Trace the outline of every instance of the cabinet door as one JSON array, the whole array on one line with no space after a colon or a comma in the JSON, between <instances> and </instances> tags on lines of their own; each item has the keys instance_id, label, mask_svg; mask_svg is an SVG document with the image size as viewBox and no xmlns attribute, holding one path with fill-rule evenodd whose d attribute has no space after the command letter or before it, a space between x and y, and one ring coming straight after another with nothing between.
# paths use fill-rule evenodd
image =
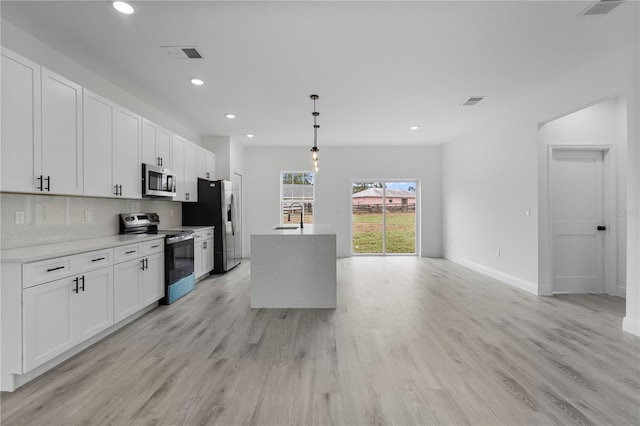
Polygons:
<instances>
[{"instance_id":1,"label":"cabinet door","mask_svg":"<svg viewBox=\"0 0 640 426\"><path fill-rule=\"evenodd\" d=\"M115 197L116 192L114 188L114 166L113 161L116 126L116 104L84 89L83 94L84 173L84 196Z\"/></svg>"},{"instance_id":2,"label":"cabinet door","mask_svg":"<svg viewBox=\"0 0 640 426\"><path fill-rule=\"evenodd\" d=\"M215 154L209 151L205 151L206 169L206 179L213 180L215 180Z\"/></svg>"},{"instance_id":3,"label":"cabinet door","mask_svg":"<svg viewBox=\"0 0 640 426\"><path fill-rule=\"evenodd\" d=\"M205 239L205 253L203 254L204 262L204 271L205 275L214 269L214 245L213 238Z\"/></svg>"},{"instance_id":4,"label":"cabinet door","mask_svg":"<svg viewBox=\"0 0 640 426\"><path fill-rule=\"evenodd\" d=\"M1 88L0 92L1 104L1 155L1 191L30 192L40 192L37 188L40 182L35 179L41 174L41 164L40 97L41 91L40 66L2 47L1 54Z\"/></svg>"},{"instance_id":5,"label":"cabinet door","mask_svg":"<svg viewBox=\"0 0 640 426\"><path fill-rule=\"evenodd\" d=\"M44 185L47 193L71 195L82 195L83 190L82 183L83 179L82 130L82 99L81 86L42 67L41 72L41 79L42 99L41 97L42 119L42 174L49 179Z\"/></svg>"},{"instance_id":6,"label":"cabinet door","mask_svg":"<svg viewBox=\"0 0 640 426\"><path fill-rule=\"evenodd\" d=\"M155 302L164 297L164 253L157 253L146 258L146 268L143 272L143 298L145 306Z\"/></svg>"},{"instance_id":7,"label":"cabinet door","mask_svg":"<svg viewBox=\"0 0 640 426\"><path fill-rule=\"evenodd\" d=\"M116 185L121 185L121 197L142 199L141 168L141 140L142 118L138 115L118 106L117 113L116 134L115 167L114 180Z\"/></svg>"},{"instance_id":8,"label":"cabinet door","mask_svg":"<svg viewBox=\"0 0 640 426\"><path fill-rule=\"evenodd\" d=\"M142 132L142 162L146 164L156 165L160 166L159 154L158 156L156 148L158 129L157 125L149 120L143 119Z\"/></svg>"},{"instance_id":9,"label":"cabinet door","mask_svg":"<svg viewBox=\"0 0 640 426\"><path fill-rule=\"evenodd\" d=\"M197 167L196 146L190 142L186 142L184 146L184 174L186 198L186 202L197 202Z\"/></svg>"},{"instance_id":10,"label":"cabinet door","mask_svg":"<svg viewBox=\"0 0 640 426\"><path fill-rule=\"evenodd\" d=\"M184 167L185 140L176 135L173 135L172 144L172 149L173 169L176 175L176 196L172 199L175 201L186 201L186 187Z\"/></svg>"},{"instance_id":11,"label":"cabinet door","mask_svg":"<svg viewBox=\"0 0 640 426\"><path fill-rule=\"evenodd\" d=\"M69 277L26 289L23 292L23 344L24 348L23 359L25 373L59 355L72 347L76 344L76 310L78 299L74 291L75 285L73 278Z\"/></svg>"},{"instance_id":12,"label":"cabinet door","mask_svg":"<svg viewBox=\"0 0 640 426\"><path fill-rule=\"evenodd\" d=\"M160 158L162 167L173 170L172 151L171 142L172 138L172 134L168 130L158 127L157 130L156 149L156 153Z\"/></svg>"},{"instance_id":13,"label":"cabinet door","mask_svg":"<svg viewBox=\"0 0 640 426\"><path fill-rule=\"evenodd\" d=\"M194 243L194 268L195 278L198 278L203 275L204 267L204 241L200 240L196 240Z\"/></svg>"},{"instance_id":14,"label":"cabinet door","mask_svg":"<svg viewBox=\"0 0 640 426\"><path fill-rule=\"evenodd\" d=\"M143 307L143 302L142 297L143 293L141 284L142 278L142 267L143 263L141 258L114 265L114 276L113 280L114 294L114 323L126 318Z\"/></svg>"},{"instance_id":15,"label":"cabinet door","mask_svg":"<svg viewBox=\"0 0 640 426\"><path fill-rule=\"evenodd\" d=\"M200 147L196 147L197 165L197 178L207 179L206 156L206 150Z\"/></svg>"},{"instance_id":16,"label":"cabinet door","mask_svg":"<svg viewBox=\"0 0 640 426\"><path fill-rule=\"evenodd\" d=\"M87 273L81 276L78 295L77 316L77 327L78 343L87 339L106 329L114 323L113 314L113 267L105 267Z\"/></svg>"}]
</instances>

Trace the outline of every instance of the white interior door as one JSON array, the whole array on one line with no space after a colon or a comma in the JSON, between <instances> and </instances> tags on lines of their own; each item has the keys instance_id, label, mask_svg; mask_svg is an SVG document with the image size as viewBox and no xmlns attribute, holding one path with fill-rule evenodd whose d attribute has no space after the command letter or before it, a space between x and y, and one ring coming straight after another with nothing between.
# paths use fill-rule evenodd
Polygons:
<instances>
[{"instance_id":1,"label":"white interior door","mask_svg":"<svg viewBox=\"0 0 640 426\"><path fill-rule=\"evenodd\" d=\"M598 229L604 225L603 151L562 151L554 150L552 157L550 179L550 190L552 206L553 240L553 273L554 277L553 288L554 293L579 293L604 292L604 234L606 230Z\"/></svg>"}]
</instances>

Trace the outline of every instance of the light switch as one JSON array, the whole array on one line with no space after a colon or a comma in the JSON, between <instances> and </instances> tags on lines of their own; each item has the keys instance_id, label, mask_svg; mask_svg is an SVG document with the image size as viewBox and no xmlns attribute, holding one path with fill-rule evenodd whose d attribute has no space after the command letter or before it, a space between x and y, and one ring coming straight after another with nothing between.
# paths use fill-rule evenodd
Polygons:
<instances>
[{"instance_id":1,"label":"light switch","mask_svg":"<svg viewBox=\"0 0 640 426\"><path fill-rule=\"evenodd\" d=\"M84 213L84 221L87 222L91 222L91 210L85 210Z\"/></svg>"}]
</instances>

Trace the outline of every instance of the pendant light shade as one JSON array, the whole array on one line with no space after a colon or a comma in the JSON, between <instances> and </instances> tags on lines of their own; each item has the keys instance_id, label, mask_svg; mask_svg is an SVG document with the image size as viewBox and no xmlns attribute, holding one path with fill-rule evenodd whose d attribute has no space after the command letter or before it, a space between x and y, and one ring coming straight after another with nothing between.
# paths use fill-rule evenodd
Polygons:
<instances>
[{"instance_id":1,"label":"pendant light shade","mask_svg":"<svg viewBox=\"0 0 640 426\"><path fill-rule=\"evenodd\" d=\"M312 111L313 119L314 137L314 141L312 149L311 147L312 157L312 162L314 170L316 173L319 171L318 160L319 159L318 154L319 150L317 146L317 132L319 127L320 127L317 123L317 117L319 116L319 112L316 111L316 100L320 97L314 94L309 96L313 101L313 113Z\"/></svg>"}]
</instances>

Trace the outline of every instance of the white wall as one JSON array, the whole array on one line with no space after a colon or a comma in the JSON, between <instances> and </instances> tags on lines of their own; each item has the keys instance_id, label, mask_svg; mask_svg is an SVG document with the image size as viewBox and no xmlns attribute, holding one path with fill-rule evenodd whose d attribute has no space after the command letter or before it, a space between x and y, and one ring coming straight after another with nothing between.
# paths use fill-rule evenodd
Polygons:
<instances>
[{"instance_id":1,"label":"white wall","mask_svg":"<svg viewBox=\"0 0 640 426\"><path fill-rule=\"evenodd\" d=\"M543 164L548 163L542 157L548 154L549 146L613 146L612 150L606 154L614 156L614 161L607 160L616 170L611 197L614 204L606 206L604 222L608 229L608 237L614 237L615 244L611 249L615 265L606 264L606 269L612 267L613 271L606 271L607 277L614 280L606 290L610 294L622 297L626 297L626 215L622 213L626 210L627 130L627 117L626 98L620 97L607 100L555 120L540 125L538 134L539 140L539 157ZM548 255L540 258L539 293L551 294L552 266L551 251L544 249ZM549 211L546 202L548 198L548 173L541 171L539 177L540 211ZM540 223L539 245L550 248L550 234L544 231L548 226L547 216L541 215Z\"/></svg>"},{"instance_id":2,"label":"white wall","mask_svg":"<svg viewBox=\"0 0 640 426\"><path fill-rule=\"evenodd\" d=\"M539 243L539 233L547 232L541 219L548 213L540 209L544 194L538 192L538 177L546 173L546 155L539 154L544 149L538 139L538 125L608 99L625 96L627 103L627 121L626 136L629 156L626 181L627 187L627 310L625 324L639 324L640 303L638 259L638 218L633 213L638 204L638 148L639 138L638 79L639 45L615 51L606 57L596 58L573 71L559 77L491 122L476 130L445 145L443 149L443 204L444 248L445 256L498 277L512 284L536 293L539 285L538 256L545 253L546 247ZM529 208L533 209L531 218L525 215ZM497 256L497 248L501 249L501 257Z\"/></svg>"},{"instance_id":3,"label":"white wall","mask_svg":"<svg viewBox=\"0 0 640 426\"><path fill-rule=\"evenodd\" d=\"M320 147L320 170L316 177L316 203L315 222L332 224L337 234L337 252L339 257L351 256L351 243L350 239L352 179L415 179L420 181L421 209L419 219L422 244L421 256L436 257L441 256L441 148L437 146L425 147L375 147L365 148L343 147ZM293 170L298 171L311 170L311 154L308 148L264 148L246 147L244 183L245 189L245 227L244 246L246 255L250 254L250 234L268 229L280 222L279 207L280 182L280 171Z\"/></svg>"},{"instance_id":4,"label":"white wall","mask_svg":"<svg viewBox=\"0 0 640 426\"><path fill-rule=\"evenodd\" d=\"M99 75L99 71L91 70L67 57L61 52L52 48L41 41L26 33L2 18L1 23L1 45L46 68L69 79L94 92L156 123L196 144L200 144L200 136L185 125L177 121L143 100L136 97L119 87L117 82L108 81Z\"/></svg>"}]
</instances>

